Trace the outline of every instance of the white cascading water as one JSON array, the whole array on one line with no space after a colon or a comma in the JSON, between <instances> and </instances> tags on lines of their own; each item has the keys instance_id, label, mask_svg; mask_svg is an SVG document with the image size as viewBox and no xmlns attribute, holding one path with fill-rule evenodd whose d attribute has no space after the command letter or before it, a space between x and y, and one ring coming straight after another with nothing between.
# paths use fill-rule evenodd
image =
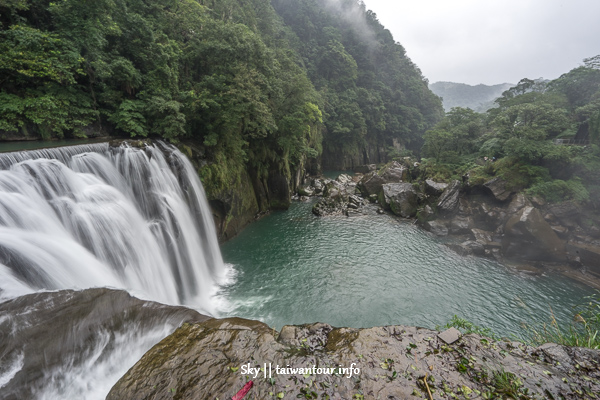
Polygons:
<instances>
[{"instance_id":1,"label":"white cascading water","mask_svg":"<svg viewBox=\"0 0 600 400\"><path fill-rule=\"evenodd\" d=\"M174 305L186 305L212 315L211 299L225 273L211 213L195 169L182 153L172 146L161 143L140 148L126 146L112 147L103 143L32 151L0 154L0 301L39 291L101 287L125 289L137 297ZM176 326L166 323L150 329L139 329L134 326L119 332L99 332L83 364L74 364L74 354L65 354L62 365L43 371L46 384L30 396L45 400L69 398L103 399L116 381L154 344L174 330ZM23 367L23 349L16 349L0 364L0 399L2 390ZM14 335L15 327L11 328L11 316L0 316L0 334Z\"/></svg>"},{"instance_id":2,"label":"white cascading water","mask_svg":"<svg viewBox=\"0 0 600 400\"><path fill-rule=\"evenodd\" d=\"M176 148L162 144L138 148L126 146L112 147L104 143L13 153L0 154L0 271L0 297L10 297L42 289L87 288L104 286L125 289L144 298L170 304L187 304L211 313L210 298L224 269L211 215L201 184L191 163Z\"/></svg>"}]
</instances>

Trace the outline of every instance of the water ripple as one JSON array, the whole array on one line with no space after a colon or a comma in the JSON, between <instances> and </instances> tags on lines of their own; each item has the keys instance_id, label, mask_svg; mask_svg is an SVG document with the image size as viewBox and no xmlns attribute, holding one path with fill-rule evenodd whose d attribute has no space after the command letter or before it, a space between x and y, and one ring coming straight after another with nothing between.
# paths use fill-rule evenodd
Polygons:
<instances>
[{"instance_id":1,"label":"water ripple","mask_svg":"<svg viewBox=\"0 0 600 400\"><path fill-rule=\"evenodd\" d=\"M221 288L220 297L229 306L221 309L220 316L232 315L262 320L273 326L321 321L337 326L364 327L395 324L404 324L431 327L444 324L455 314L492 328L496 332L503 335L519 332L521 322L548 321L551 306L558 319L570 320L572 307L593 290L559 275L529 276L487 259L461 256L451 251L432 235L411 224L385 215L339 216L320 218L310 214L311 203L294 203L288 212L277 212L251 225L237 237L222 246L223 257L238 273L230 284Z\"/></svg>"}]
</instances>

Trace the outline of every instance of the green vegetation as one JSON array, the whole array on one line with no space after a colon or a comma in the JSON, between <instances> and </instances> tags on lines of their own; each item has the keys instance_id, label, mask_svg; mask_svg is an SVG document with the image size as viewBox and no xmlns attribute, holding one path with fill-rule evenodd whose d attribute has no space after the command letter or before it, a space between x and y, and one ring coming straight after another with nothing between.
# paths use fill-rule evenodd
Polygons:
<instances>
[{"instance_id":1,"label":"green vegetation","mask_svg":"<svg viewBox=\"0 0 600 400\"><path fill-rule=\"evenodd\" d=\"M547 343L555 343L567 346L585 347L595 349L600 349L600 293L587 297L584 303L574 307L574 316L572 322L566 325L558 323L552 312L549 324L530 326L524 325L523 339L517 339L533 346L538 346ZM437 327L436 329L447 329L453 327L458 329L464 334L474 333L483 336L491 338L495 340L500 340L489 328L478 326L467 320L454 315L450 321L443 327Z\"/></svg>"},{"instance_id":2,"label":"green vegetation","mask_svg":"<svg viewBox=\"0 0 600 400\"><path fill-rule=\"evenodd\" d=\"M491 109L485 114L476 113L470 109L453 108L442 121L426 132L422 154L425 158L423 163L426 176L441 179L456 179L468 173L471 184L481 184L494 177L501 177L507 181L509 188L516 191L525 190L532 196L540 196L550 202L573 200L580 203L592 202L599 195L600 177L598 173L600 165L600 68L598 64L599 56L584 60L583 65L550 82L523 79L514 87L506 91L496 102L499 107ZM559 140L571 140L564 144Z\"/></svg>"},{"instance_id":3,"label":"green vegetation","mask_svg":"<svg viewBox=\"0 0 600 400\"><path fill-rule=\"evenodd\" d=\"M569 346L586 347L596 349L600 349L600 295L594 295L587 298L585 303L576 307L573 320L567 327L559 325L552 314L550 325L536 326L528 328L528 341L534 345L540 345L546 343L556 343Z\"/></svg>"},{"instance_id":4,"label":"green vegetation","mask_svg":"<svg viewBox=\"0 0 600 400\"><path fill-rule=\"evenodd\" d=\"M406 55L403 47L395 42L391 34L379 23L375 14L367 10L362 2L354 0L329 1L305 0L273 0L272 5L295 34L294 47L301 57L310 78L323 101L323 110L325 130L324 149L326 157L336 159L346 156L352 156L360 163L385 161L369 154L368 149L389 148L398 140L402 146L418 150L422 144L422 134L443 116L440 99L428 90L427 83L418 69Z\"/></svg>"},{"instance_id":5,"label":"green vegetation","mask_svg":"<svg viewBox=\"0 0 600 400\"><path fill-rule=\"evenodd\" d=\"M474 333L483 336L498 340L498 338L489 328L478 326L467 320L454 315L452 318L443 328L446 329L453 327L459 330L464 334L469 334Z\"/></svg>"},{"instance_id":6,"label":"green vegetation","mask_svg":"<svg viewBox=\"0 0 600 400\"><path fill-rule=\"evenodd\" d=\"M200 173L212 191L227 188L238 181L242 169L247 168L257 182L264 182L271 173L291 178L292 172L323 152L323 148L341 150L334 155L361 154L367 145L389 147L395 142L420 147L420 135L442 117L441 101L428 90L424 78L374 16L357 0L342 1L335 9L314 0L286 1L251 0L242 2L231 0L104 0L94 1L0 0L0 133L48 138L84 136L92 130L132 137L159 137L176 143L185 139L203 147L209 163ZM356 21L349 24L346 16L352 14Z\"/></svg>"}]
</instances>

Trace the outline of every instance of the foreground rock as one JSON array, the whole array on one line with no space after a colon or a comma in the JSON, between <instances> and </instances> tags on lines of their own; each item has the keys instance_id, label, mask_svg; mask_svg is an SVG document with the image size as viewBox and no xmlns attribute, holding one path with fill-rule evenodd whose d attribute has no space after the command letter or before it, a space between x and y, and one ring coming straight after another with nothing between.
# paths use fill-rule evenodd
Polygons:
<instances>
[{"instance_id":1,"label":"foreground rock","mask_svg":"<svg viewBox=\"0 0 600 400\"><path fill-rule=\"evenodd\" d=\"M411 183L393 183L389 184L383 184L379 197L379 203L386 209L390 209L395 214L404 218L410 218L416 215L417 209L418 197L416 191Z\"/></svg>"},{"instance_id":2,"label":"foreground rock","mask_svg":"<svg viewBox=\"0 0 600 400\"><path fill-rule=\"evenodd\" d=\"M504 254L511 257L533 260L555 260L566 261L565 242L560 239L551 227L543 218L537 209L533 207L523 207L518 213L510 218L505 226L504 249Z\"/></svg>"},{"instance_id":3,"label":"foreground rock","mask_svg":"<svg viewBox=\"0 0 600 400\"><path fill-rule=\"evenodd\" d=\"M428 389L435 399L466 398L500 398L507 395L493 378L501 374L513 382L514 398L584 399L600 392L600 351L549 344L536 348L513 342L497 342L475 335L460 336L453 332L446 333L443 340L432 330L403 326L394 326L365 329L334 328L326 324L284 327L279 335L263 323L234 318L184 325L149 351L112 389L106 399L230 399L251 379L254 384L246 399L408 399L428 398ZM258 369L250 373L248 367ZM286 368L305 369L293 371Z\"/></svg>"},{"instance_id":4,"label":"foreground rock","mask_svg":"<svg viewBox=\"0 0 600 400\"><path fill-rule=\"evenodd\" d=\"M96 385L95 379L104 379L115 374L113 382L126 370L127 365L116 364L111 355L115 352L126 353L147 339L147 335L158 330L158 335L150 339L145 349L141 349L137 357L163 337L173 331L183 322L203 321L209 318L190 309L170 306L137 299L123 291L107 289L89 289L81 291L68 290L31 294L0 303L0 387L0 396L3 400L37 398L41 392L48 398L57 398L53 390L65 385L74 391L73 373L82 373L81 382L83 393L71 398L80 398L88 390L102 391ZM106 363L110 366L98 376L90 376L89 369L100 363ZM120 342L125 338L131 338L130 342ZM124 357L116 357L122 362Z\"/></svg>"},{"instance_id":5,"label":"foreground rock","mask_svg":"<svg viewBox=\"0 0 600 400\"><path fill-rule=\"evenodd\" d=\"M343 214L347 215L360 209L367 202L356 194L356 183L351 176L345 174L341 174L334 180L329 179L317 180L312 184L316 187L322 187L321 193L323 198L313 205L312 213L318 216L337 215Z\"/></svg>"}]
</instances>

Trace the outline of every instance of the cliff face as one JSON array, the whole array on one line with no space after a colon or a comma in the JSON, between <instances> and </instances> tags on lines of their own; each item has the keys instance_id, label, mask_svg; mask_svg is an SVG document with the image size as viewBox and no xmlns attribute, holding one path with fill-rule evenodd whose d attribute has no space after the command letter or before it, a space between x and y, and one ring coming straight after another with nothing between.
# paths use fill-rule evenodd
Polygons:
<instances>
[{"instance_id":1,"label":"cliff face","mask_svg":"<svg viewBox=\"0 0 600 400\"><path fill-rule=\"evenodd\" d=\"M335 328L323 323L301 326L285 326L279 333L260 322L235 318L184 325L149 351L112 389L106 399L230 399L251 379L254 385L246 398L367 399L453 398L493 398L500 396L523 399L546 398L580 399L589 398L600 391L600 351L548 344L535 348L516 342L495 341L473 334L462 337L421 328L402 326L393 326L364 329Z\"/></svg>"}]
</instances>

